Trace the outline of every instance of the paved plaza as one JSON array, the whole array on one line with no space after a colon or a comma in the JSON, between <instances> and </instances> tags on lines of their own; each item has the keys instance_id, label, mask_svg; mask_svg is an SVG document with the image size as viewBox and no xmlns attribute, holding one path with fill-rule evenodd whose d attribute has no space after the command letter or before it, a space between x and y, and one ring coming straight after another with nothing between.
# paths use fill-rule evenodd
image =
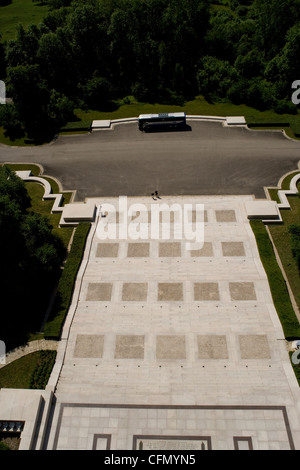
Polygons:
<instances>
[{"instance_id":1,"label":"paved plaza","mask_svg":"<svg viewBox=\"0 0 300 470\"><path fill-rule=\"evenodd\" d=\"M285 340L272 300L266 276L260 261L254 236L244 207L251 196L164 198L162 202L169 204L205 204L205 244L200 248L187 250L185 241L172 237L168 240L99 239L100 216L94 224L87 249L88 255L75 302L75 307L63 334L66 348L55 393L55 401L46 442L48 449L115 449L120 450L143 449L274 449L283 450L300 448L299 389L290 364ZM149 212L139 213L133 219L141 221L149 220L150 204L160 204L149 198L132 198L127 203L143 203ZM118 199L110 199L110 203L117 207ZM102 200L95 200L98 207Z\"/></svg>"}]
</instances>

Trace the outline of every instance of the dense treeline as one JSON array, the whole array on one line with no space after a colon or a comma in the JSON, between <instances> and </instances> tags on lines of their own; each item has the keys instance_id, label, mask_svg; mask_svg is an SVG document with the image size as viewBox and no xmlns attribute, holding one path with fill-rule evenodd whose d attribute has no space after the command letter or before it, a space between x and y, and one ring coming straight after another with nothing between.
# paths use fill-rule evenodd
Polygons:
<instances>
[{"instance_id":1,"label":"dense treeline","mask_svg":"<svg viewBox=\"0 0 300 470\"><path fill-rule=\"evenodd\" d=\"M25 30L21 25L17 31L16 39L4 44L4 51L0 55L0 63L6 71L8 95L13 97L14 106L1 107L0 121L10 130L24 124L29 133L46 126L58 126L71 118L74 107L106 110L111 108L112 101L132 94L139 101L181 103L200 94L211 101L228 100L236 104L244 103L259 109L273 109L278 112L296 112L296 107L291 102L291 83L300 77L300 0L72 0L47 0L51 11L40 25L31 25Z\"/></svg>"},{"instance_id":2,"label":"dense treeline","mask_svg":"<svg viewBox=\"0 0 300 470\"><path fill-rule=\"evenodd\" d=\"M61 239L54 235L47 218L31 211L31 203L23 181L11 170L4 165L0 170L0 244L2 248L1 253L0 274L1 296L1 340L5 342L7 350L26 341L28 332L39 330L43 320L54 284L60 274L60 268L66 252Z\"/></svg>"}]
</instances>

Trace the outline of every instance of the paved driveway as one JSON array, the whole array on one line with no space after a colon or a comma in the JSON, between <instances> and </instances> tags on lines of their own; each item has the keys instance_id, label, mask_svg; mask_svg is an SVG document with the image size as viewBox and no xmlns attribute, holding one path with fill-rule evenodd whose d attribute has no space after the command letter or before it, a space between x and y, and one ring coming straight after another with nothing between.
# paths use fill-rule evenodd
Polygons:
<instances>
[{"instance_id":1,"label":"paved driveway","mask_svg":"<svg viewBox=\"0 0 300 470\"><path fill-rule=\"evenodd\" d=\"M212 195L253 194L257 197L265 197L263 186L276 185L280 177L287 172L295 170L300 159L300 142L287 139L280 132L250 131L245 128L225 128L219 123L190 121L191 130L186 132L166 132L146 134L140 132L134 122L115 126L113 130L97 131L90 135L68 136L61 136L52 144L39 147L15 148L0 146L0 161L35 162L43 165L45 173L56 177L60 180L65 190L77 190L76 200L82 200L86 197L117 196L121 195L134 196L150 195L156 189L163 195Z\"/></svg>"}]
</instances>

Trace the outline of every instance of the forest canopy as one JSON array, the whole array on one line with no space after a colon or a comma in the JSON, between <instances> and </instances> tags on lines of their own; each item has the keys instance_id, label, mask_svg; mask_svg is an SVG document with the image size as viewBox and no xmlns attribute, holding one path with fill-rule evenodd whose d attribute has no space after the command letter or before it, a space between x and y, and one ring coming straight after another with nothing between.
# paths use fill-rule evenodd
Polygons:
<instances>
[{"instance_id":1,"label":"forest canopy","mask_svg":"<svg viewBox=\"0 0 300 470\"><path fill-rule=\"evenodd\" d=\"M24 182L8 166L0 166L0 243L2 247L0 269L1 293L1 338L6 344L7 350L26 341L28 332L39 330L53 289L59 275L61 266L66 253L64 246L60 238L52 232L52 227L47 218L31 210L31 200L27 192Z\"/></svg>"},{"instance_id":2,"label":"forest canopy","mask_svg":"<svg viewBox=\"0 0 300 470\"><path fill-rule=\"evenodd\" d=\"M273 109L277 112L296 113L298 109L291 103L291 84L300 77L300 0L95 0L46 0L51 10L40 25L19 26L14 40L4 43L0 61L1 73L7 84L7 94L13 98L14 106L0 107L0 123L9 129L22 124L30 134L43 126L59 126L71 119L74 106L84 109L107 110L113 101L132 94L138 101L179 104L200 94L212 102L225 100L237 104L246 104L260 110Z\"/></svg>"}]
</instances>

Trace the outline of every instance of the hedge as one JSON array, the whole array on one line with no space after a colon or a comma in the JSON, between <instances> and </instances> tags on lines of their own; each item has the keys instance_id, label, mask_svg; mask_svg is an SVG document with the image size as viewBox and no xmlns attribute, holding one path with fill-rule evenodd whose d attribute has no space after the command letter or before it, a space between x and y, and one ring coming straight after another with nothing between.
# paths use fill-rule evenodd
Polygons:
<instances>
[{"instance_id":1,"label":"hedge","mask_svg":"<svg viewBox=\"0 0 300 470\"><path fill-rule=\"evenodd\" d=\"M64 126L60 128L59 132L64 132L83 131L88 131L92 128L91 127L92 122L89 120L87 121L79 121L69 122Z\"/></svg>"},{"instance_id":2,"label":"hedge","mask_svg":"<svg viewBox=\"0 0 300 470\"><path fill-rule=\"evenodd\" d=\"M263 121L265 122L253 121L247 120L247 126L250 128L283 128L290 127L290 128L295 136L296 137L300 137L300 120L296 119L298 120L293 120L289 122L279 122L281 121L276 122L276 121L269 122Z\"/></svg>"},{"instance_id":3,"label":"hedge","mask_svg":"<svg viewBox=\"0 0 300 470\"><path fill-rule=\"evenodd\" d=\"M273 128L284 127L290 127L290 123L288 122L248 122L247 120L247 125L249 128L253 127L260 128L258 127L265 128L270 128L275 127Z\"/></svg>"},{"instance_id":4,"label":"hedge","mask_svg":"<svg viewBox=\"0 0 300 470\"><path fill-rule=\"evenodd\" d=\"M261 260L265 269L268 279L274 304L278 314L284 333L286 339L290 339L300 338L300 326L292 305L286 283L276 259L273 247L265 226L261 220L252 220L250 223L255 236Z\"/></svg>"},{"instance_id":5,"label":"hedge","mask_svg":"<svg viewBox=\"0 0 300 470\"><path fill-rule=\"evenodd\" d=\"M293 132L296 137L300 137L300 121L294 121L296 122L292 122L290 126Z\"/></svg>"},{"instance_id":6,"label":"hedge","mask_svg":"<svg viewBox=\"0 0 300 470\"><path fill-rule=\"evenodd\" d=\"M87 223L82 223L77 226L69 254L60 278L53 308L49 320L46 322L44 330L44 338L59 339L66 315L70 306L77 274L81 263L88 234L90 230L91 224Z\"/></svg>"}]
</instances>

